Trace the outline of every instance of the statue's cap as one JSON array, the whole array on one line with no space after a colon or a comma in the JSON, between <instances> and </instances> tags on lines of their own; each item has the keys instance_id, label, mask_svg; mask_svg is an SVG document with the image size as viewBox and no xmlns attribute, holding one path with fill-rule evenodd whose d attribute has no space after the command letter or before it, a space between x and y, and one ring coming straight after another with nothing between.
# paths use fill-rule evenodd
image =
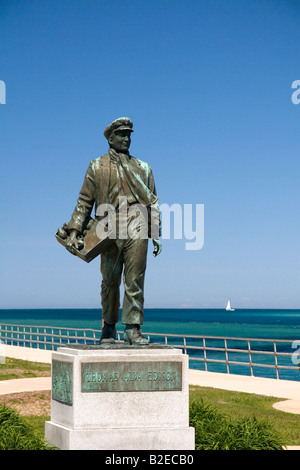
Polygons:
<instances>
[{"instance_id":1,"label":"statue's cap","mask_svg":"<svg viewBox=\"0 0 300 470\"><path fill-rule=\"evenodd\" d=\"M108 125L104 131L104 135L107 140L108 140L112 133L116 131L117 130L128 130L133 133L133 123L130 118L126 117L122 117L115 120L110 124Z\"/></svg>"}]
</instances>

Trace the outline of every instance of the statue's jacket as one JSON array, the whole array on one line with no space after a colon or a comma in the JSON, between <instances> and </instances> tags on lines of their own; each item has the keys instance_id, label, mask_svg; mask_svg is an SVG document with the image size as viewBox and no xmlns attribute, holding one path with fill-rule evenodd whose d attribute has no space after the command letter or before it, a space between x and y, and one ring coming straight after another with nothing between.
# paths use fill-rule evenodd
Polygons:
<instances>
[{"instance_id":1,"label":"statue's jacket","mask_svg":"<svg viewBox=\"0 0 300 470\"><path fill-rule=\"evenodd\" d=\"M159 213L157 193L152 170L149 164L134 157L122 154L118 154L110 149L108 153L91 161L85 175L82 187L80 191L76 206L73 212L71 219L68 224L68 230L76 229L81 233L90 218L93 207L95 205L95 218L99 220L102 217L97 215L97 208L103 204L112 204L110 190L114 176L115 168L113 165L117 165L118 173L118 185L129 188L130 194L133 199L147 208L148 212L148 234L149 238L157 238L152 236L150 218L150 213L154 214L158 214L158 235L161 235L161 227Z\"/></svg>"}]
</instances>

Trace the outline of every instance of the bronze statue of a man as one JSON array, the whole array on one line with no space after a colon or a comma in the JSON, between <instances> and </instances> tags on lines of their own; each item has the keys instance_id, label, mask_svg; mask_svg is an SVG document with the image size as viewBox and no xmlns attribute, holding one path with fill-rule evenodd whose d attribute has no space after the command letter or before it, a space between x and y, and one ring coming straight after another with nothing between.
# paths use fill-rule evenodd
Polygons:
<instances>
[{"instance_id":1,"label":"bronze statue of a man","mask_svg":"<svg viewBox=\"0 0 300 470\"><path fill-rule=\"evenodd\" d=\"M128 117L122 117L114 121L105 129L104 134L109 144L109 149L106 154L91 161L86 173L77 203L68 226L69 238L67 247L72 253L72 246L76 247L78 234L80 234L89 218L94 204L97 218L97 208L108 203L115 211L116 217L116 237L112 244L101 253L101 270L102 278L101 293L103 328L100 342L114 342L116 338L116 329L115 325L119 319L121 273L124 267L124 297L122 311L122 323L125 324L124 341L130 344L148 344L148 340L143 336L141 330L144 314L144 281L148 243L148 238L152 238L154 247L154 257L161 253L160 228L156 231L156 237L152 237L151 224L148 219L147 234L144 238L137 235L141 228L136 213L130 210L135 204L145 208L149 216L151 208L155 208L158 213L158 199L152 171L148 164L130 155L129 150L133 128L133 123ZM120 235L120 227L124 227L124 213L126 220L127 236Z\"/></svg>"}]
</instances>

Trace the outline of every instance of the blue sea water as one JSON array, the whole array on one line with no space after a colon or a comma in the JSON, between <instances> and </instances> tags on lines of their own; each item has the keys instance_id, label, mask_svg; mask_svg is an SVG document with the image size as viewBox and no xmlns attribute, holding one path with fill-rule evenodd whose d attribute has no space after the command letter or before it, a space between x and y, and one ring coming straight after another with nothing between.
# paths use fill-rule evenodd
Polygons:
<instances>
[{"instance_id":1,"label":"blue sea water","mask_svg":"<svg viewBox=\"0 0 300 470\"><path fill-rule=\"evenodd\" d=\"M232 312L221 309L145 309L143 332L167 334L215 336L237 338L257 338L256 350L273 351L273 343L264 343L263 339L274 339L298 341L300 347L300 310L278 309L237 309ZM101 330L101 309L31 309L17 310L1 309L0 314L0 324L29 325L92 329ZM300 370L281 370L280 378L300 380ZM275 377L275 369L254 368L255 376ZM230 373L250 374L249 366L230 365ZM192 349L188 351L190 358L190 366L195 368L204 369L203 362L192 361L196 353ZM213 371L226 372L225 364L210 363L207 370ZM277 352L292 352L290 343L278 343ZM246 361L245 354L229 353L229 360ZM278 357L279 364L293 365L290 357ZM224 359L224 354L207 351L207 357ZM228 348L239 348L243 345L237 341L228 341ZM220 345L220 341L211 339L210 343L206 340L206 346L210 345L216 347ZM203 342L199 340L191 340L190 344L202 346ZM258 354L252 357L253 362L259 363L261 358ZM120 321L117 325L118 330L123 331L123 326ZM267 362L272 363L274 358L271 354ZM173 343L177 344L179 340L174 339Z\"/></svg>"},{"instance_id":2,"label":"blue sea water","mask_svg":"<svg viewBox=\"0 0 300 470\"><path fill-rule=\"evenodd\" d=\"M300 340L300 310L268 309L237 309L232 312L228 312L224 309L145 309L143 331L161 333L186 334L213 336L266 338ZM88 328L101 329L101 309L0 309L0 323L23 324L28 324L46 326L60 326L76 328ZM123 327L120 321L116 327L122 331Z\"/></svg>"}]
</instances>

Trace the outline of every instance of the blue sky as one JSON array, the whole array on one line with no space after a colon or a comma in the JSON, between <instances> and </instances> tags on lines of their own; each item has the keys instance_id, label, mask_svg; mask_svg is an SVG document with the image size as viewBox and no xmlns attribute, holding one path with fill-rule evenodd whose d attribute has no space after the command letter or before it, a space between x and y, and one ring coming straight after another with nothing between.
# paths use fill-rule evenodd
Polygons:
<instances>
[{"instance_id":1,"label":"blue sky","mask_svg":"<svg viewBox=\"0 0 300 470\"><path fill-rule=\"evenodd\" d=\"M155 260L149 251L145 290L145 307L176 307L223 308L229 297L236 308L300 308L299 270L300 198L299 192L300 106L292 103L292 82L300 79L300 2L285 0L71 0L0 0L0 79L6 84L6 105L0 105L1 186L1 257L0 308L95 307L100 306L100 283L99 258L88 264L72 256L57 243L54 237L55 230L69 219L75 205L85 172L90 160L105 153L108 147L102 131L110 122L120 116L128 116L134 121L131 154L151 164L154 174L161 204L205 204L204 248L197 251L186 251L185 240L163 240L163 252Z\"/></svg>"}]
</instances>

